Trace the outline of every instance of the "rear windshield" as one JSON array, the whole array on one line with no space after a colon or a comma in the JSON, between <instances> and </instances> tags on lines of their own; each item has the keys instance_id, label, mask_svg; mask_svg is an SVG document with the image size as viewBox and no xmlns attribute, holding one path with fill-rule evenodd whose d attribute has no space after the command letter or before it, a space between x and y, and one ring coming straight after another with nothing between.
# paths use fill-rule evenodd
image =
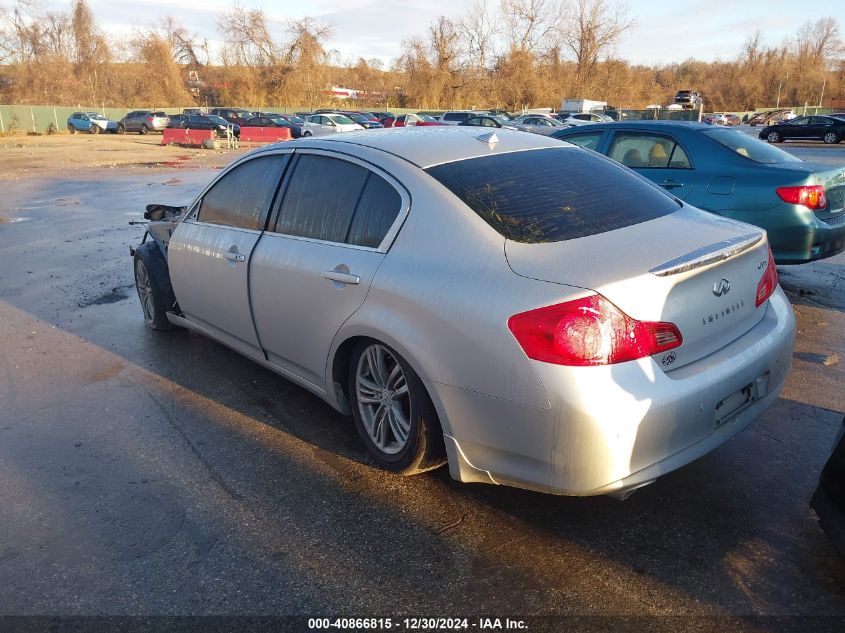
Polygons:
<instances>
[{"instance_id":1,"label":"rear windshield","mask_svg":"<svg viewBox=\"0 0 845 633\"><path fill-rule=\"evenodd\" d=\"M744 157L758 163L765 164L774 164L794 162L801 162L797 157L767 143L736 130L714 128L702 132L707 136Z\"/></svg>"},{"instance_id":2,"label":"rear windshield","mask_svg":"<svg viewBox=\"0 0 845 633\"><path fill-rule=\"evenodd\" d=\"M155 111L157 112L152 112L151 115L155 117L167 117L166 113L162 111Z\"/></svg>"},{"instance_id":3,"label":"rear windshield","mask_svg":"<svg viewBox=\"0 0 845 633\"><path fill-rule=\"evenodd\" d=\"M557 242L596 234L636 224L667 215L677 210L681 204L656 186L633 174L621 165L594 153L579 149L561 147L509 153L475 158L438 165L425 169L428 173L445 186L505 238L524 243Z\"/></svg>"}]
</instances>

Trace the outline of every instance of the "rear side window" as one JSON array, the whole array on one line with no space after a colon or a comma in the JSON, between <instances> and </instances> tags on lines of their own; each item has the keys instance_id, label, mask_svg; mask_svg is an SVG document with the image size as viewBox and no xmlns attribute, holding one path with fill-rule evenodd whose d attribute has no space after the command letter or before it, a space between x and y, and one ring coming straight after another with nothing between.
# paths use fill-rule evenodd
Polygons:
<instances>
[{"instance_id":1,"label":"rear side window","mask_svg":"<svg viewBox=\"0 0 845 633\"><path fill-rule=\"evenodd\" d=\"M594 131L592 132L586 132L578 134L566 135L561 135L553 134L554 137L580 146L595 151L604 132L600 131Z\"/></svg>"},{"instance_id":2,"label":"rear side window","mask_svg":"<svg viewBox=\"0 0 845 633\"><path fill-rule=\"evenodd\" d=\"M275 231L279 233L334 242L344 242L356 207L370 171L353 163L319 155L303 154L298 157L292 177L285 193Z\"/></svg>"},{"instance_id":3,"label":"rear side window","mask_svg":"<svg viewBox=\"0 0 845 633\"><path fill-rule=\"evenodd\" d=\"M370 173L358 204L353 221L350 227L347 239L347 243L374 248L379 246L397 217L402 205L401 198L398 192L382 178L374 173Z\"/></svg>"},{"instance_id":4,"label":"rear side window","mask_svg":"<svg viewBox=\"0 0 845 633\"><path fill-rule=\"evenodd\" d=\"M232 227L256 230L263 230L270 205L289 155L285 154L255 158L236 167L224 175L204 196L199 211L197 219L202 222Z\"/></svg>"},{"instance_id":5,"label":"rear side window","mask_svg":"<svg viewBox=\"0 0 845 633\"><path fill-rule=\"evenodd\" d=\"M469 113L446 113L443 118L444 121L461 121L465 120L469 117Z\"/></svg>"},{"instance_id":6,"label":"rear side window","mask_svg":"<svg viewBox=\"0 0 845 633\"><path fill-rule=\"evenodd\" d=\"M775 164L793 162L800 162L799 158L767 143L736 130L721 128L706 129L702 134L749 160L763 164Z\"/></svg>"},{"instance_id":7,"label":"rear side window","mask_svg":"<svg viewBox=\"0 0 845 633\"><path fill-rule=\"evenodd\" d=\"M429 167L426 171L453 193L505 238L524 243L557 242L596 234L636 224L667 215L677 210L681 205L663 191L601 156L573 148L562 147L509 153L463 160Z\"/></svg>"}]
</instances>

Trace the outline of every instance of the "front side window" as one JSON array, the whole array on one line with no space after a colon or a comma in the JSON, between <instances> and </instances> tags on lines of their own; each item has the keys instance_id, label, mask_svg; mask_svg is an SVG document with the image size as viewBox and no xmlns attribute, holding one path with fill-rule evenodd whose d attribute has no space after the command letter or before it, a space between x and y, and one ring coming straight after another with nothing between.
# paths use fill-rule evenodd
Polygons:
<instances>
[{"instance_id":1,"label":"front side window","mask_svg":"<svg viewBox=\"0 0 845 633\"><path fill-rule=\"evenodd\" d=\"M271 202L277 188L280 177L289 158L286 153L269 156L259 157L238 165L220 178L205 195L200 206L197 219L201 222L231 227L263 231Z\"/></svg>"},{"instance_id":2,"label":"front side window","mask_svg":"<svg viewBox=\"0 0 845 633\"><path fill-rule=\"evenodd\" d=\"M522 243L555 242L593 235L643 222L673 213L681 207L674 198L611 161L597 154L563 146L485 156L445 163L424 170L447 188L503 237Z\"/></svg>"},{"instance_id":3,"label":"front side window","mask_svg":"<svg viewBox=\"0 0 845 633\"><path fill-rule=\"evenodd\" d=\"M660 135L620 132L615 135L609 154L611 158L631 168L690 168L689 161L685 153L671 137Z\"/></svg>"}]
</instances>

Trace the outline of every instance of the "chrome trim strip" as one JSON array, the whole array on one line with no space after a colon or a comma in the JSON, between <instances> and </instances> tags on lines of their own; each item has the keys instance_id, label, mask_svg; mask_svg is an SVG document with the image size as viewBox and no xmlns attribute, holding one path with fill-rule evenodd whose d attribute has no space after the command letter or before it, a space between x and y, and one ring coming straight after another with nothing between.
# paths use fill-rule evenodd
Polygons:
<instances>
[{"instance_id":1,"label":"chrome trim strip","mask_svg":"<svg viewBox=\"0 0 845 633\"><path fill-rule=\"evenodd\" d=\"M648 271L657 276L668 276L695 269L730 258L753 247L763 239L763 233L754 233L735 237L712 244L695 250L682 256L659 265Z\"/></svg>"}]
</instances>

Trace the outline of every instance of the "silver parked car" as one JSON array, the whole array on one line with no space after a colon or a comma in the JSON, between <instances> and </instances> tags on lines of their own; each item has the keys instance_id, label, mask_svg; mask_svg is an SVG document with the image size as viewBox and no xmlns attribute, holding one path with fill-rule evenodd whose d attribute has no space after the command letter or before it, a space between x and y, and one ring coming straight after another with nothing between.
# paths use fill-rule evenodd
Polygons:
<instances>
[{"instance_id":1,"label":"silver parked car","mask_svg":"<svg viewBox=\"0 0 845 633\"><path fill-rule=\"evenodd\" d=\"M364 130L364 126L357 124L354 120L343 114L326 113L306 117L304 124L302 126L302 136L306 137L311 136L321 136L349 132Z\"/></svg>"},{"instance_id":2,"label":"silver parked car","mask_svg":"<svg viewBox=\"0 0 845 633\"><path fill-rule=\"evenodd\" d=\"M520 130L548 136L557 131L570 127L564 124L550 116L540 115L523 115L515 119L514 124Z\"/></svg>"},{"instance_id":3,"label":"silver parked car","mask_svg":"<svg viewBox=\"0 0 845 633\"><path fill-rule=\"evenodd\" d=\"M764 231L690 207L614 161L570 144L516 131L448 126L352 133L271 145L241 157L218 176L186 207L148 206L148 239L133 251L136 284L146 323L155 330L183 326L208 335L318 395L339 411L350 415L369 452L382 467L407 475L448 463L452 476L462 481L504 484L561 494L592 495L630 491L707 453L745 428L778 397L790 367L795 331L793 312L779 285Z\"/></svg>"},{"instance_id":4,"label":"silver parked car","mask_svg":"<svg viewBox=\"0 0 845 633\"><path fill-rule=\"evenodd\" d=\"M146 134L150 131L162 131L167 128L170 122L169 118L165 113L160 111L139 110L130 112L117 123L117 134L124 134L127 132L137 132L142 135Z\"/></svg>"}]
</instances>

